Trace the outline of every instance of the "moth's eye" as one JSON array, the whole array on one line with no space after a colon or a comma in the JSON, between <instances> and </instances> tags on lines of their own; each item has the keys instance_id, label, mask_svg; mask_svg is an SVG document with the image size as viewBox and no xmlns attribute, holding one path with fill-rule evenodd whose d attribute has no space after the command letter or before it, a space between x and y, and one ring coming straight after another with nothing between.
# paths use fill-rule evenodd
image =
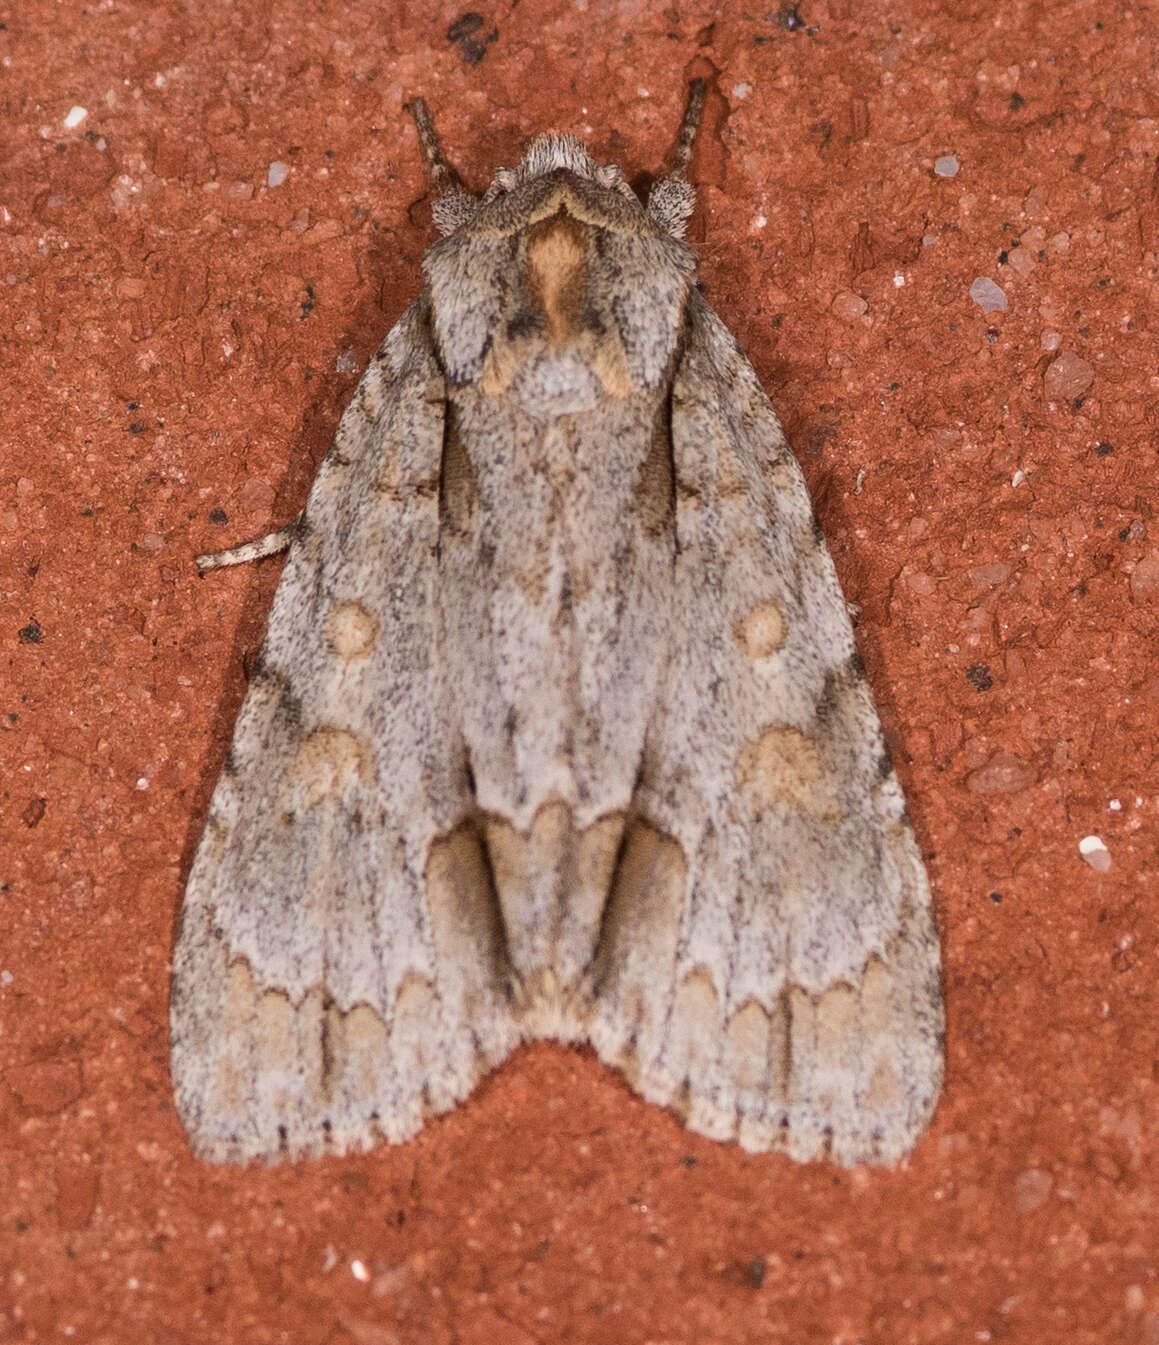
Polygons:
<instances>
[{"instance_id":1,"label":"moth's eye","mask_svg":"<svg viewBox=\"0 0 1159 1345\"><path fill-rule=\"evenodd\" d=\"M515 170L507 168L500 168L495 172L494 184L501 192L508 192L514 189L517 184L517 174Z\"/></svg>"},{"instance_id":2,"label":"moth's eye","mask_svg":"<svg viewBox=\"0 0 1159 1345\"><path fill-rule=\"evenodd\" d=\"M617 164L602 164L597 167L595 177L597 184L603 187L611 187L620 179L620 170Z\"/></svg>"}]
</instances>

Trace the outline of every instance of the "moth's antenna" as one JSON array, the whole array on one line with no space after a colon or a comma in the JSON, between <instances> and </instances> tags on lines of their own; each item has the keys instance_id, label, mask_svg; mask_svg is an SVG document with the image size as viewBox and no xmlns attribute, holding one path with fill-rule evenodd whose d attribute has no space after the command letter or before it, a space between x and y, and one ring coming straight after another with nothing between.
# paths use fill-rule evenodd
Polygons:
<instances>
[{"instance_id":1,"label":"moth's antenna","mask_svg":"<svg viewBox=\"0 0 1159 1345\"><path fill-rule=\"evenodd\" d=\"M411 99L410 108L413 115L420 144L426 163L431 186L436 196L440 197L463 191L457 174L444 157L429 109L421 96Z\"/></svg>"},{"instance_id":2,"label":"moth's antenna","mask_svg":"<svg viewBox=\"0 0 1159 1345\"><path fill-rule=\"evenodd\" d=\"M703 111L706 92L706 80L698 77L690 82L687 102L675 146L669 161L671 166L665 174L656 180L648 197L647 215L676 238L683 238L688 220L694 206L694 190L685 177L691 162L693 147Z\"/></svg>"},{"instance_id":3,"label":"moth's antenna","mask_svg":"<svg viewBox=\"0 0 1159 1345\"><path fill-rule=\"evenodd\" d=\"M432 216L437 229L444 235L451 234L474 215L477 208L477 200L464 190L458 175L452 166L444 158L432 118L425 102L421 97L414 97L410 104L431 187L436 199L432 211Z\"/></svg>"},{"instance_id":4,"label":"moth's antenna","mask_svg":"<svg viewBox=\"0 0 1159 1345\"><path fill-rule=\"evenodd\" d=\"M691 162L694 143L703 111L706 91L706 79L697 77L689 85L688 99L682 120L673 156L670 176L683 178Z\"/></svg>"}]
</instances>

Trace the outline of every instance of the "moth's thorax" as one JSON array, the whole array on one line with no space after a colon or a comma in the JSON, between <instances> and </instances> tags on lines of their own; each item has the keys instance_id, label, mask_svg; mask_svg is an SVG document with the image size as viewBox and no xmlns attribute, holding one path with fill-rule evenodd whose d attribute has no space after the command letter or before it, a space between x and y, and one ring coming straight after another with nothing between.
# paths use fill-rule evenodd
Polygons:
<instances>
[{"instance_id":1,"label":"moth's thorax","mask_svg":"<svg viewBox=\"0 0 1159 1345\"><path fill-rule=\"evenodd\" d=\"M599 227L579 220L562 201L555 212L541 217L516 236L518 301L515 310L501 315L493 328L491 352L477 385L491 398L513 394L537 420L594 411L606 398L622 398L633 390L623 344L614 334L613 317L603 301L600 284Z\"/></svg>"},{"instance_id":2,"label":"moth's thorax","mask_svg":"<svg viewBox=\"0 0 1159 1345\"><path fill-rule=\"evenodd\" d=\"M586 325L594 325L594 316L585 305L585 292L589 287L588 253L592 243L592 227L579 222L562 203L557 212L538 221L526 230L521 278L528 302L532 325L538 328L547 346L560 348L575 344L583 334Z\"/></svg>"},{"instance_id":3,"label":"moth's thorax","mask_svg":"<svg viewBox=\"0 0 1159 1345\"><path fill-rule=\"evenodd\" d=\"M496 187L471 221L428 251L425 266L439 352L452 386L472 386L491 398L513 396L533 417L544 419L593 411L606 401L658 388L669 372L676 351L696 258L690 249L657 225L622 182L611 188L562 166L504 192Z\"/></svg>"}]
</instances>

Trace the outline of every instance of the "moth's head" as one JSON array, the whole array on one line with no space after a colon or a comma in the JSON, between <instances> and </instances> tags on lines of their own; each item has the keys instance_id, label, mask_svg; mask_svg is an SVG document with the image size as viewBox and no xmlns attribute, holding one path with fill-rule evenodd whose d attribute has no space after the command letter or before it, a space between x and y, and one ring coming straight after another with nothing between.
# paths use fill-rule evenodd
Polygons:
<instances>
[{"instance_id":1,"label":"moth's head","mask_svg":"<svg viewBox=\"0 0 1159 1345\"><path fill-rule=\"evenodd\" d=\"M503 182L504 189L509 190L515 186L561 169L609 187L623 176L616 165L598 165L578 138L569 134L544 133L537 135L528 145L517 169L497 169L495 183Z\"/></svg>"},{"instance_id":2,"label":"moth's head","mask_svg":"<svg viewBox=\"0 0 1159 1345\"><path fill-rule=\"evenodd\" d=\"M570 134L542 133L530 141L518 166L514 168L502 167L496 170L490 186L480 198L456 191L444 196L434 204L435 224L443 234L451 234L476 219L479 213L494 202L529 192L535 194L543 179L569 177L627 202L675 237L682 238L694 204L694 189L680 177L662 177L656 181L645 205L628 183L620 167L613 163L598 163L578 138Z\"/></svg>"},{"instance_id":3,"label":"moth's head","mask_svg":"<svg viewBox=\"0 0 1159 1345\"><path fill-rule=\"evenodd\" d=\"M482 206L500 197L508 196L547 178L571 177L617 194L638 207L643 205L625 180L619 165L597 163L580 140L571 134L541 133L529 143L517 168L500 167L496 170L490 186L479 201Z\"/></svg>"}]
</instances>

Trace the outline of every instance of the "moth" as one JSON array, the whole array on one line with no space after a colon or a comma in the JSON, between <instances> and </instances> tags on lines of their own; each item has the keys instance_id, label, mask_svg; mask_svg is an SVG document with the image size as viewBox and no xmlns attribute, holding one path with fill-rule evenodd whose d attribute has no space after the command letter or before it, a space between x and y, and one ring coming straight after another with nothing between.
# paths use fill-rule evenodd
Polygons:
<instances>
[{"instance_id":1,"label":"moth","mask_svg":"<svg viewBox=\"0 0 1159 1345\"><path fill-rule=\"evenodd\" d=\"M800 470L750 364L696 287L696 254L682 241L694 194L686 178L705 87L694 83L672 160L642 204L616 165L596 163L573 136L543 134L477 198L466 193L443 157L425 104L411 105L435 194L436 241L424 258L425 289L379 347L345 412L299 519L269 538L200 560L204 570L289 548L267 628L188 880L175 951L171 1009L172 1069L178 1108L197 1156L210 1162L285 1161L406 1141L529 1038L588 1044L647 1100L673 1108L696 1133L801 1160L890 1163L908 1153L928 1121L941 1086L943 1021L938 944L925 871L862 669L845 603Z\"/></svg>"}]
</instances>

